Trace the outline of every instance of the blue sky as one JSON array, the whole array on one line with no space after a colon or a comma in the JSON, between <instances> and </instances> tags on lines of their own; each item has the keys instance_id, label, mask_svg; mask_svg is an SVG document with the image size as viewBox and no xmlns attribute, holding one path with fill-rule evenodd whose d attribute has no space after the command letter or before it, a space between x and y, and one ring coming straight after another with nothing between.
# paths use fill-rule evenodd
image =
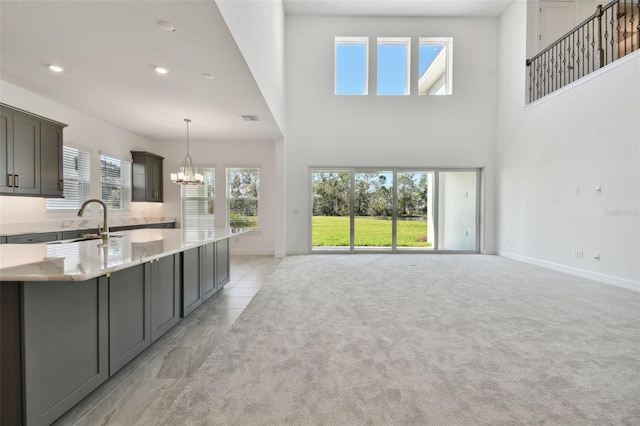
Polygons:
<instances>
[{"instance_id":1,"label":"blue sky","mask_svg":"<svg viewBox=\"0 0 640 426\"><path fill-rule=\"evenodd\" d=\"M366 93L365 80L366 48L364 44L338 44L336 47L336 94L362 94Z\"/></svg>"},{"instance_id":2,"label":"blue sky","mask_svg":"<svg viewBox=\"0 0 640 426\"><path fill-rule=\"evenodd\" d=\"M349 95L361 95L366 93L366 73L365 69L366 59L366 46L362 44L337 44L336 49L336 94ZM403 44L382 44L378 46L377 77L377 95L405 95L406 61L405 57L406 49ZM428 67L443 47L439 45L425 45L419 45L419 76Z\"/></svg>"}]
</instances>

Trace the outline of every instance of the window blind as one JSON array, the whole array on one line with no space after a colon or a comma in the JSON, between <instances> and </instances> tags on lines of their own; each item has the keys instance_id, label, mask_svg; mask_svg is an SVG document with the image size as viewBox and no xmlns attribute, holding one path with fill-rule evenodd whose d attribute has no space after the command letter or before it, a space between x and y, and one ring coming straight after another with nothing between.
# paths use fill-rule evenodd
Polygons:
<instances>
[{"instance_id":1,"label":"window blind","mask_svg":"<svg viewBox=\"0 0 640 426\"><path fill-rule=\"evenodd\" d=\"M124 210L128 210L130 206L131 196L131 162L102 154L100 155L101 173L101 191L102 199L110 209Z\"/></svg>"},{"instance_id":2,"label":"window blind","mask_svg":"<svg viewBox=\"0 0 640 426\"><path fill-rule=\"evenodd\" d=\"M79 209L83 201L89 198L90 184L90 152L81 149L68 146L63 146L63 176L64 180L63 187L63 194L64 198L51 198L46 200L46 210Z\"/></svg>"},{"instance_id":3,"label":"window blind","mask_svg":"<svg viewBox=\"0 0 640 426\"><path fill-rule=\"evenodd\" d=\"M182 226L187 232L192 231L214 229L215 207L214 209L215 189L215 168L196 168L194 172L204 175L204 185L185 185L181 186L182 207Z\"/></svg>"}]
</instances>

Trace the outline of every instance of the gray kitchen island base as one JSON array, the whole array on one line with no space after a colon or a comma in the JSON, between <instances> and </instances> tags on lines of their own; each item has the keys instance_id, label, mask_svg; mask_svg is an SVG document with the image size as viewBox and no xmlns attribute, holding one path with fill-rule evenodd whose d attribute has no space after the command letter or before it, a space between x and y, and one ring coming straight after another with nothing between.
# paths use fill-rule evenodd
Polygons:
<instances>
[{"instance_id":1,"label":"gray kitchen island base","mask_svg":"<svg viewBox=\"0 0 640 426\"><path fill-rule=\"evenodd\" d=\"M158 253L145 261L81 281L1 281L1 338L0 375L1 386L0 425L50 425L137 356L187 315L220 290L229 280L229 244L226 238L193 246L172 254ZM186 302L194 293L198 300Z\"/></svg>"}]
</instances>

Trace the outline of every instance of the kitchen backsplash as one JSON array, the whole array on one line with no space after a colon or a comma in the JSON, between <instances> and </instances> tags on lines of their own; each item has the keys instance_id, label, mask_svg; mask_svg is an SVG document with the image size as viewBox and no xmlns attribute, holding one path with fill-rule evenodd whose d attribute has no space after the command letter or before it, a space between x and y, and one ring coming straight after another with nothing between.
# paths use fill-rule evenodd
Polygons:
<instances>
[{"instance_id":1,"label":"kitchen backsplash","mask_svg":"<svg viewBox=\"0 0 640 426\"><path fill-rule=\"evenodd\" d=\"M43 222L17 223L0 223L0 235L14 235L32 233L51 232L55 232L71 230L97 228L99 224L102 224L102 215L91 217L80 217L72 219L62 219ZM168 217L161 216L157 217L112 217L108 219L108 227L128 226L140 224L176 222L176 217Z\"/></svg>"}]
</instances>

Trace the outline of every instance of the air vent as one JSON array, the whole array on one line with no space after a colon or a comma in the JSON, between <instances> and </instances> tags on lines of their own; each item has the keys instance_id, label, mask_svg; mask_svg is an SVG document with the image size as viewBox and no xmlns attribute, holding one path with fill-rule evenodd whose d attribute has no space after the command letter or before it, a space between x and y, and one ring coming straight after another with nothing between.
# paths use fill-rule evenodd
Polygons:
<instances>
[{"instance_id":1,"label":"air vent","mask_svg":"<svg viewBox=\"0 0 640 426\"><path fill-rule=\"evenodd\" d=\"M247 121L251 121L255 122L260 121L260 118L258 116L254 115L242 115L243 120Z\"/></svg>"}]
</instances>

